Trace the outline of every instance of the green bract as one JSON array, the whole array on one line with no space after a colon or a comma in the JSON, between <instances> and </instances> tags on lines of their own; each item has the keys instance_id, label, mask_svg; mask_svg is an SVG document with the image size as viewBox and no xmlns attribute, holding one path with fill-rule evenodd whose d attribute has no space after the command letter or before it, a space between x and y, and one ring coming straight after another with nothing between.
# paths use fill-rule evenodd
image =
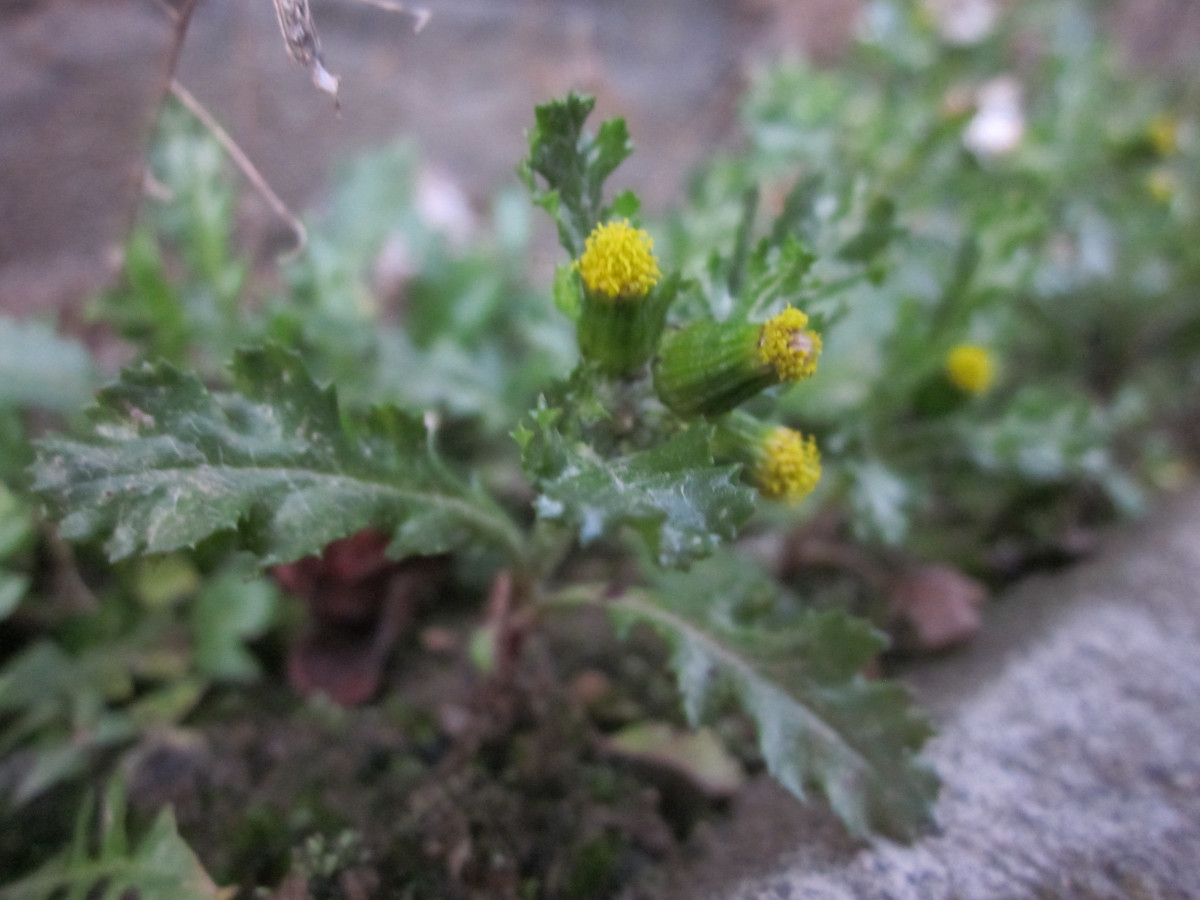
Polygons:
<instances>
[{"instance_id":1,"label":"green bract","mask_svg":"<svg viewBox=\"0 0 1200 900\"><path fill-rule=\"evenodd\" d=\"M729 411L777 382L770 369L759 362L756 352L761 327L750 323L721 323L713 321L697 321L666 336L654 372L656 392L665 405L681 415L712 415Z\"/></svg>"},{"instance_id":2,"label":"green bract","mask_svg":"<svg viewBox=\"0 0 1200 900\"><path fill-rule=\"evenodd\" d=\"M679 289L679 278L673 274L637 299L614 301L585 290L579 317L576 324L581 355L586 359L595 363L607 373L618 376L635 374L653 357L662 334L668 310Z\"/></svg>"}]
</instances>

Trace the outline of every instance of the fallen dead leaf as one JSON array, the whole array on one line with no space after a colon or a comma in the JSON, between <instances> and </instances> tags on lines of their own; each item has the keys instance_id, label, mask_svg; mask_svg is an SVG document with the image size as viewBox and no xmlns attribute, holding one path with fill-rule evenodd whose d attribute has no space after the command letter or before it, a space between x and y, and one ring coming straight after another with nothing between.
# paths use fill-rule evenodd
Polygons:
<instances>
[{"instance_id":1,"label":"fallen dead leaf","mask_svg":"<svg viewBox=\"0 0 1200 900\"><path fill-rule=\"evenodd\" d=\"M891 612L896 621L897 643L901 650L931 652L943 650L966 642L977 634L982 625L981 610L987 596L986 588L979 582L948 566L923 564L909 566L892 575L887 582L885 588Z\"/></svg>"}]
</instances>

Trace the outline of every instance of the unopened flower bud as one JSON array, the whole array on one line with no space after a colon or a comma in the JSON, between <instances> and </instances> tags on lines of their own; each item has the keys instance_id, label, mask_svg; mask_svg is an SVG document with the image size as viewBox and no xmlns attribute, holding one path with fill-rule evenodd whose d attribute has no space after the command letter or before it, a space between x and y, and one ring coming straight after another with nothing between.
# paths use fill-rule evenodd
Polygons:
<instances>
[{"instance_id":1,"label":"unopened flower bud","mask_svg":"<svg viewBox=\"0 0 1200 900\"><path fill-rule=\"evenodd\" d=\"M806 329L808 318L802 311L789 307L763 324L704 321L693 323L664 339L655 373L655 386L660 399L679 415L714 415L726 412L775 384L803 380L815 372L822 344L817 332Z\"/></svg>"},{"instance_id":2,"label":"unopened flower bud","mask_svg":"<svg viewBox=\"0 0 1200 900\"><path fill-rule=\"evenodd\" d=\"M663 327L668 297L655 290L662 277L653 252L653 239L643 230L634 228L625 220L599 224L587 239L584 252L576 264L584 289L577 329L579 346L584 357L595 362L611 374L627 374L645 363L653 353Z\"/></svg>"},{"instance_id":3,"label":"unopened flower bud","mask_svg":"<svg viewBox=\"0 0 1200 900\"><path fill-rule=\"evenodd\" d=\"M744 464L746 476L765 497L795 503L810 494L815 488L821 476L820 454L814 439L787 427L762 422L743 412L736 411L719 421L715 448L718 456L726 456Z\"/></svg>"}]
</instances>

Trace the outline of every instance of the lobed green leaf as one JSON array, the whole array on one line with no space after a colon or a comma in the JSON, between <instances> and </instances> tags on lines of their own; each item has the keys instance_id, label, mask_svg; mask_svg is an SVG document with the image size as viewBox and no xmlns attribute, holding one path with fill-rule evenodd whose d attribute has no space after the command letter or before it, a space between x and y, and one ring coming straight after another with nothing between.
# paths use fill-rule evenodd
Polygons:
<instances>
[{"instance_id":1,"label":"lobed green leaf","mask_svg":"<svg viewBox=\"0 0 1200 900\"><path fill-rule=\"evenodd\" d=\"M711 553L723 542L732 539L754 509L752 490L738 483L738 466L715 466L709 446L708 426L694 427L651 449L605 459L583 441L572 441L556 430L553 410L542 410L533 423L537 431L521 430L525 462L539 490L536 506L540 518L562 522L576 531L582 543L616 535L623 526L639 534L660 566L679 566Z\"/></svg>"},{"instance_id":2,"label":"lobed green leaf","mask_svg":"<svg viewBox=\"0 0 1200 900\"><path fill-rule=\"evenodd\" d=\"M256 553L263 564L280 563L318 552L328 543L370 526L391 532L393 556L447 551L468 541L486 542L519 556L523 539L513 523L483 492L462 483L437 460L422 421L394 409L378 409L360 423L342 416L333 388L319 388L297 356L275 345L238 353L233 366L234 393L212 393L194 376L160 363L126 369L118 383L100 392L96 406L90 410L91 430L79 439L52 437L40 442L34 486L67 539L102 539L112 560L141 552L158 553L189 547L219 532L235 532L241 545Z\"/></svg>"},{"instance_id":3,"label":"lobed green leaf","mask_svg":"<svg viewBox=\"0 0 1200 900\"><path fill-rule=\"evenodd\" d=\"M682 573L665 573L650 590L629 592L607 606L620 629L641 621L653 627L669 643L687 717L697 725L732 696L757 725L761 751L769 771L794 795L804 800L810 785L819 787L849 831L860 838L876 833L911 840L930 822L938 785L936 776L915 757L931 730L927 721L914 709L905 689L898 684L865 679L861 669L884 647L885 639L865 622L836 611L793 610L764 622L739 613L739 606L753 602L753 593L776 590L763 575L746 577L747 563L729 553Z\"/></svg>"},{"instance_id":4,"label":"lobed green leaf","mask_svg":"<svg viewBox=\"0 0 1200 900\"><path fill-rule=\"evenodd\" d=\"M573 259L582 254L586 238L608 211L603 201L603 183L633 150L624 120L614 119L604 122L594 137L584 130L586 120L594 108L595 99L570 93L565 98L536 107L535 124L529 135L530 154L521 165L521 172L537 203L556 218L561 243ZM636 199L623 194L618 205L624 216L636 209ZM545 188L537 186L535 175L544 180Z\"/></svg>"}]
</instances>

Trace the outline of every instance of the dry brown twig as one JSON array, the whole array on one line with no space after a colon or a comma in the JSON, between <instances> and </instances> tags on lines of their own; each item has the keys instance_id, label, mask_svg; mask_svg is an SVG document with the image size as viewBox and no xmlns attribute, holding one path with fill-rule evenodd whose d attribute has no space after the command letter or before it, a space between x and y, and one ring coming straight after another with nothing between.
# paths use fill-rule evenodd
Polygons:
<instances>
[{"instance_id":1,"label":"dry brown twig","mask_svg":"<svg viewBox=\"0 0 1200 900\"><path fill-rule=\"evenodd\" d=\"M300 219L275 192L255 165L210 112L177 80L172 80L170 86L171 94L207 128L242 173L278 216L286 222L296 236L296 245L284 257L291 258L302 252L307 243L307 229ZM332 96L337 104L339 79L324 67L319 38L308 0L272 0L289 57L310 69L314 85ZM389 12L411 15L414 19L414 32L420 32L430 19L430 11L423 8L411 8L396 0L356 0ZM174 16L174 11L165 0L158 0L165 10Z\"/></svg>"},{"instance_id":2,"label":"dry brown twig","mask_svg":"<svg viewBox=\"0 0 1200 900\"><path fill-rule=\"evenodd\" d=\"M170 87L172 95L199 121L207 128L242 173L278 216L287 223L296 236L296 245L284 255L284 259L293 258L303 250L307 243L307 229L300 219L273 190L261 173L245 153L208 110L177 80L172 80Z\"/></svg>"}]
</instances>

